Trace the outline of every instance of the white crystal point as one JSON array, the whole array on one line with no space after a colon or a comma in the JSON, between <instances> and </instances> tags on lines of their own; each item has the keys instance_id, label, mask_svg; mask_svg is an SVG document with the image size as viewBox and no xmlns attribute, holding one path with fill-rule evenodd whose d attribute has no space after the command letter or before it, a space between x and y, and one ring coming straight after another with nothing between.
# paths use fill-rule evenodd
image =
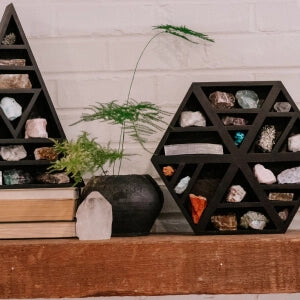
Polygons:
<instances>
[{"instance_id":1,"label":"white crystal point","mask_svg":"<svg viewBox=\"0 0 300 300\"><path fill-rule=\"evenodd\" d=\"M21 116L22 114L22 107L19 103L18 104L14 98L6 97L5 97L1 99L0 106L2 109L7 118L11 121L12 121Z\"/></svg>"},{"instance_id":2,"label":"white crystal point","mask_svg":"<svg viewBox=\"0 0 300 300\"><path fill-rule=\"evenodd\" d=\"M295 184L300 183L300 166L298 167L291 168L283 171L279 174L278 173L277 179L279 184Z\"/></svg>"},{"instance_id":3,"label":"white crystal point","mask_svg":"<svg viewBox=\"0 0 300 300\"><path fill-rule=\"evenodd\" d=\"M185 176L187 177L182 178L176 186L175 189L174 189L177 194L182 194L185 190L186 189L191 178L189 176Z\"/></svg>"},{"instance_id":4,"label":"white crystal point","mask_svg":"<svg viewBox=\"0 0 300 300\"><path fill-rule=\"evenodd\" d=\"M297 134L288 138L288 150L293 152L297 152L300 151L300 134Z\"/></svg>"},{"instance_id":5,"label":"white crystal point","mask_svg":"<svg viewBox=\"0 0 300 300\"><path fill-rule=\"evenodd\" d=\"M6 161L18 161L26 157L27 155L27 153L23 145L12 145L8 146L2 146L0 152L2 159Z\"/></svg>"},{"instance_id":6,"label":"white crystal point","mask_svg":"<svg viewBox=\"0 0 300 300\"><path fill-rule=\"evenodd\" d=\"M196 112L190 111L184 111L181 113L180 120L180 126L183 127L196 126L200 126L205 127L206 125L206 120L202 113L199 111L194 111Z\"/></svg>"},{"instance_id":7,"label":"white crystal point","mask_svg":"<svg viewBox=\"0 0 300 300\"><path fill-rule=\"evenodd\" d=\"M272 184L276 182L276 178L272 171L268 169L266 169L263 165L259 164L256 164L254 167L254 174L257 179L259 183L268 184Z\"/></svg>"},{"instance_id":8,"label":"white crystal point","mask_svg":"<svg viewBox=\"0 0 300 300\"><path fill-rule=\"evenodd\" d=\"M112 221L113 217L112 212L112 207L110 203L98 192L94 191L95 192L90 193L80 205L77 210L76 215L77 222L76 223L76 233L77 237L81 240L101 240L110 239L112 231Z\"/></svg>"}]
</instances>

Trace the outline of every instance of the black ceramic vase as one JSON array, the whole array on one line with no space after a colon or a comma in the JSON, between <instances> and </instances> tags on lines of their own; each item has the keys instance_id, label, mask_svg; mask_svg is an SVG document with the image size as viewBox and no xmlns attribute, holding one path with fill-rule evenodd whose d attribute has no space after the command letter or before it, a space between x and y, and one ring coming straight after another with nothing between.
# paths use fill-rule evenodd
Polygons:
<instances>
[{"instance_id":1,"label":"black ceramic vase","mask_svg":"<svg viewBox=\"0 0 300 300\"><path fill-rule=\"evenodd\" d=\"M82 200L92 191L98 191L111 203L113 212L112 236L137 236L148 235L153 225L161 210L164 200L162 192L157 184L150 175L113 175L109 176L97 176L90 179L82 191Z\"/></svg>"}]
</instances>

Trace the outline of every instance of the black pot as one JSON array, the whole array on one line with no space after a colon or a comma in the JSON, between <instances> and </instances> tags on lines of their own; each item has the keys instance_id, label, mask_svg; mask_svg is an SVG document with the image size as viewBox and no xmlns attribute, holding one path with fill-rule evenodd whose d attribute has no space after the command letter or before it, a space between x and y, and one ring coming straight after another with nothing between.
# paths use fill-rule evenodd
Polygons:
<instances>
[{"instance_id":1,"label":"black pot","mask_svg":"<svg viewBox=\"0 0 300 300\"><path fill-rule=\"evenodd\" d=\"M82 192L82 200L92 191L98 191L111 203L113 212L112 236L137 236L148 235L153 225L161 210L164 201L163 194L159 187L150 175L114 175L110 176L97 176L90 179Z\"/></svg>"}]
</instances>

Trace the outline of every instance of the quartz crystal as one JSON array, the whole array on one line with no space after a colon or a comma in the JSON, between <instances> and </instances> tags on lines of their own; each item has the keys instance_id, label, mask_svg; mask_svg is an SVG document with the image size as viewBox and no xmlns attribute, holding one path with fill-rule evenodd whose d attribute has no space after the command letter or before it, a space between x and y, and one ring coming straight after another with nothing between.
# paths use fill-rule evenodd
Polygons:
<instances>
[{"instance_id":1,"label":"quartz crystal","mask_svg":"<svg viewBox=\"0 0 300 300\"><path fill-rule=\"evenodd\" d=\"M300 134L295 134L297 135L294 135L288 138L288 150L293 152L297 152L300 151Z\"/></svg>"},{"instance_id":2,"label":"quartz crystal","mask_svg":"<svg viewBox=\"0 0 300 300\"><path fill-rule=\"evenodd\" d=\"M2 146L0 152L2 159L6 161L18 161L26 157L27 155L27 153L23 145L11 145L7 146Z\"/></svg>"},{"instance_id":3,"label":"quartz crystal","mask_svg":"<svg viewBox=\"0 0 300 300\"><path fill-rule=\"evenodd\" d=\"M220 144L200 143L192 143L188 144L181 144L165 145L164 147L165 155L168 156L174 155L195 154L223 154L223 146Z\"/></svg>"},{"instance_id":4,"label":"quartz crystal","mask_svg":"<svg viewBox=\"0 0 300 300\"><path fill-rule=\"evenodd\" d=\"M276 178L272 171L268 169L266 169L263 165L259 164L256 164L254 167L254 174L257 179L259 183L266 184L272 184L276 182Z\"/></svg>"},{"instance_id":5,"label":"quartz crystal","mask_svg":"<svg viewBox=\"0 0 300 300\"><path fill-rule=\"evenodd\" d=\"M291 108L291 104L288 102L276 102L273 107L275 111L280 112L289 112Z\"/></svg>"},{"instance_id":6,"label":"quartz crystal","mask_svg":"<svg viewBox=\"0 0 300 300\"><path fill-rule=\"evenodd\" d=\"M292 201L294 196L294 193L284 193L274 192L270 192L268 196L269 201L270 200L279 201Z\"/></svg>"},{"instance_id":7,"label":"quartz crystal","mask_svg":"<svg viewBox=\"0 0 300 300\"><path fill-rule=\"evenodd\" d=\"M18 103L17 103L15 99L10 97L3 97L0 102L0 106L7 118L11 121L12 121L21 116L22 114L22 106Z\"/></svg>"},{"instance_id":8,"label":"quartz crystal","mask_svg":"<svg viewBox=\"0 0 300 300\"><path fill-rule=\"evenodd\" d=\"M202 214L205 209L207 205L207 200L205 197L201 196L197 196L193 194L189 194L189 196L191 204L192 218L194 223L197 224L198 224Z\"/></svg>"},{"instance_id":9,"label":"quartz crystal","mask_svg":"<svg viewBox=\"0 0 300 300\"><path fill-rule=\"evenodd\" d=\"M174 189L177 195L178 194L182 194L186 189L188 185L191 178L189 176L185 176L187 177L182 178L178 183Z\"/></svg>"},{"instance_id":10,"label":"quartz crystal","mask_svg":"<svg viewBox=\"0 0 300 300\"><path fill-rule=\"evenodd\" d=\"M48 138L48 134L46 130L47 121L43 118L38 118L34 119L30 119L26 121L25 130L25 138Z\"/></svg>"},{"instance_id":11,"label":"quartz crystal","mask_svg":"<svg viewBox=\"0 0 300 300\"><path fill-rule=\"evenodd\" d=\"M181 114L180 118L180 122L179 122L181 127L198 126L205 127L206 125L206 120L202 113L199 111L194 111L196 112L190 111L183 111Z\"/></svg>"},{"instance_id":12,"label":"quartz crystal","mask_svg":"<svg viewBox=\"0 0 300 300\"><path fill-rule=\"evenodd\" d=\"M259 104L259 99L257 95L254 91L250 90L240 90L236 92L235 96L239 105L243 108L245 109L249 109L258 108Z\"/></svg>"},{"instance_id":13,"label":"quartz crystal","mask_svg":"<svg viewBox=\"0 0 300 300\"><path fill-rule=\"evenodd\" d=\"M279 184L296 184L300 183L300 166L298 167L291 168L283 171L279 174L278 173L277 179Z\"/></svg>"},{"instance_id":14,"label":"quartz crystal","mask_svg":"<svg viewBox=\"0 0 300 300\"><path fill-rule=\"evenodd\" d=\"M271 152L273 147L275 143L276 132L275 127L274 125L266 125L262 128L259 139L257 143L258 147L264 152Z\"/></svg>"},{"instance_id":15,"label":"quartz crystal","mask_svg":"<svg viewBox=\"0 0 300 300\"><path fill-rule=\"evenodd\" d=\"M237 219L235 214L231 214L227 215L215 215L211 217L211 221L215 228L221 231L227 231L225 230L233 231L237 230Z\"/></svg>"},{"instance_id":16,"label":"quartz crystal","mask_svg":"<svg viewBox=\"0 0 300 300\"><path fill-rule=\"evenodd\" d=\"M229 109L233 107L235 103L235 98L233 94L219 91L215 91L217 92L214 92L209 95L209 99L212 105L217 109Z\"/></svg>"},{"instance_id":17,"label":"quartz crystal","mask_svg":"<svg viewBox=\"0 0 300 300\"><path fill-rule=\"evenodd\" d=\"M238 185L232 185L229 190L229 192L226 199L227 202L241 202L245 196L246 195L246 191L244 190L242 186Z\"/></svg>"},{"instance_id":18,"label":"quartz crystal","mask_svg":"<svg viewBox=\"0 0 300 300\"><path fill-rule=\"evenodd\" d=\"M253 211L249 211L242 216L240 221L240 225L246 229L250 228L258 230L263 230L268 222L269 222L267 218L261 213Z\"/></svg>"},{"instance_id":19,"label":"quartz crystal","mask_svg":"<svg viewBox=\"0 0 300 300\"><path fill-rule=\"evenodd\" d=\"M32 88L32 86L28 74L0 74L0 89L4 89L23 88Z\"/></svg>"}]
</instances>

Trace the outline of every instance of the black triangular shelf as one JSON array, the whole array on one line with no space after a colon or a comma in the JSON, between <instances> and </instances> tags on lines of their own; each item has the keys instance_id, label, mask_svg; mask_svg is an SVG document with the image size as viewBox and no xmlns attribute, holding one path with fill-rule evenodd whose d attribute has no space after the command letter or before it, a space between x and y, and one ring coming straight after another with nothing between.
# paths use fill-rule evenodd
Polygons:
<instances>
[{"instance_id":1,"label":"black triangular shelf","mask_svg":"<svg viewBox=\"0 0 300 300\"><path fill-rule=\"evenodd\" d=\"M300 204L300 184L259 184L253 173L253 166L259 163L272 170L276 176L284 169L300 166L300 153L287 151L287 143L288 137L300 133L300 119L299 110L281 82L277 81L255 82L193 83L178 109L152 157L152 162L185 217L196 234L244 234L267 233L282 233L286 231L297 211ZM260 108L252 109L243 109L236 104L232 109L215 109L208 99L210 94L216 91L228 92L233 94L242 89L249 89L256 92L261 102ZM176 144L191 144L194 143L207 143L222 144L225 154L189 154L165 155L164 146ZM267 153L257 151L256 142L264 125L274 125L278 133L272 151ZM242 228L239 224L241 216L248 211L263 213L269 221L264 229L260 230ZM205 116L207 127L180 127L178 120L183 111L199 111ZM220 231L213 226L210 219L214 215L226 215L232 213L237 216L238 227L236 231ZM194 224L190 207L189 194L201 195L207 198L207 204L198 223ZM240 202L226 202L226 197L231 185L241 185L247 193L244 199ZM268 200L269 192L290 192L295 194L292 202ZM224 125L222 118L226 116L242 118L247 120L247 125ZM185 176L190 176L190 181L185 191L179 195L175 193L174 189L178 182ZM273 107L276 102L289 102L291 106L290 112L276 112ZM234 142L234 136L236 132L245 132L245 138L238 147ZM164 176L162 169L166 166L171 166L176 170L172 176ZM285 221L278 214L284 209L289 212Z\"/></svg>"},{"instance_id":2,"label":"black triangular shelf","mask_svg":"<svg viewBox=\"0 0 300 300\"><path fill-rule=\"evenodd\" d=\"M44 172L51 163L48 161L39 161L34 159L33 153L35 148L53 145L53 142L46 138L31 138L25 139L25 125L27 120L31 118L38 117L47 119L47 131L49 138L60 140L66 139L65 135L48 92L29 44L15 10L13 4L9 4L6 8L0 24L0 59L25 59L25 66L9 65L4 65L0 66L0 74L28 74L33 88L18 88L0 89L0 100L4 97L10 97L15 99L22 107L22 115L18 118L12 121L8 119L0 107L0 145L23 145L27 152L27 157L19 161L4 161L0 159L1 170L5 170L15 168L34 173ZM46 187L69 186L73 183L60 185L56 184L41 184L34 182L31 184L21 185L1 185L0 189L9 188L31 188ZM11 45L3 45L1 42L6 35L14 32L16 36L16 42Z\"/></svg>"}]
</instances>

